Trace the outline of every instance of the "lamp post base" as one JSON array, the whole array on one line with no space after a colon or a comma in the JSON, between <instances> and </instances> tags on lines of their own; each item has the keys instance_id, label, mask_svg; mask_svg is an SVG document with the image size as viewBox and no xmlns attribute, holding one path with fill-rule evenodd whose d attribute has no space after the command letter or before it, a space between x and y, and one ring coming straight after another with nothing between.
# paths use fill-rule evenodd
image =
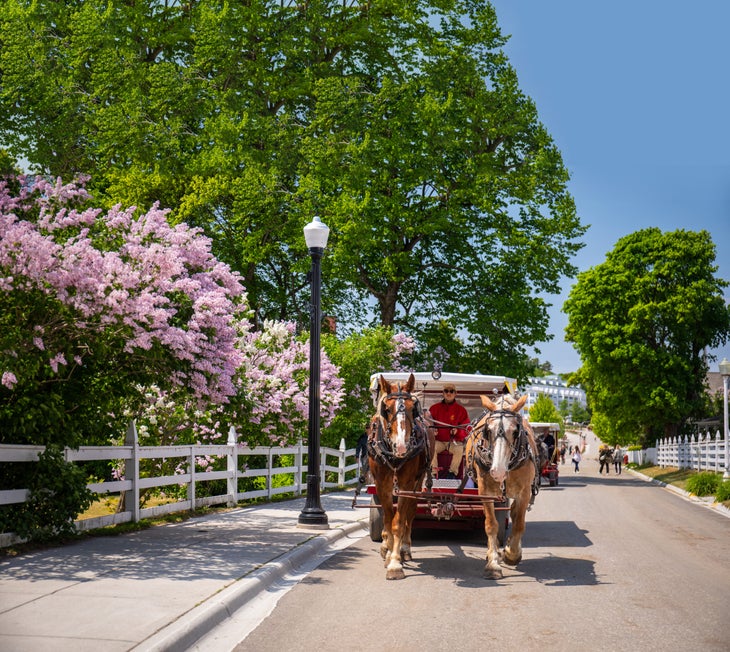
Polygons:
<instances>
[{"instance_id":1,"label":"lamp post base","mask_svg":"<svg viewBox=\"0 0 730 652\"><path fill-rule=\"evenodd\" d=\"M301 528L323 530L329 529L328 517L325 511L321 509L312 508L312 509L305 508L300 514L298 520L297 527Z\"/></svg>"}]
</instances>

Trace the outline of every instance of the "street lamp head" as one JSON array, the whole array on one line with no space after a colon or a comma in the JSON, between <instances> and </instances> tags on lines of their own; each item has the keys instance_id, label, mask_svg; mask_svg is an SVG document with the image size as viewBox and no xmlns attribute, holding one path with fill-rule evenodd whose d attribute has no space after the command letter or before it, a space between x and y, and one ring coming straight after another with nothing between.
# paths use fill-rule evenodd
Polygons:
<instances>
[{"instance_id":1,"label":"street lamp head","mask_svg":"<svg viewBox=\"0 0 730 652\"><path fill-rule=\"evenodd\" d=\"M720 375L724 377L730 376L730 363L727 358L723 358L722 362L720 362L719 367Z\"/></svg>"},{"instance_id":2,"label":"street lamp head","mask_svg":"<svg viewBox=\"0 0 730 652\"><path fill-rule=\"evenodd\" d=\"M318 216L314 216L311 222L304 227L304 235L306 244L309 249L323 249L326 247L329 233L329 228L322 222Z\"/></svg>"}]
</instances>

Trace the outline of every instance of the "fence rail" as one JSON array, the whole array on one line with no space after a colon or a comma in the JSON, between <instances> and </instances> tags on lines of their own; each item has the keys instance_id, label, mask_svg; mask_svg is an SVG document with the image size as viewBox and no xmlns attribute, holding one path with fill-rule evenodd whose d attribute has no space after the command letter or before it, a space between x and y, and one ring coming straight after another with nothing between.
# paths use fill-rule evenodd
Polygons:
<instances>
[{"instance_id":1,"label":"fence rail","mask_svg":"<svg viewBox=\"0 0 730 652\"><path fill-rule=\"evenodd\" d=\"M662 467L690 468L699 471L710 471L719 472L725 470L726 441L722 437L718 430L714 436L709 432L687 436L663 439L657 442L657 464Z\"/></svg>"},{"instance_id":2,"label":"fence rail","mask_svg":"<svg viewBox=\"0 0 730 652\"><path fill-rule=\"evenodd\" d=\"M124 479L88 484L88 488L97 494L125 492L125 511L104 516L75 520L75 528L80 531L148 518L218 504L234 506L240 501L264 498L270 499L279 494L290 493L300 495L306 491L307 446L302 443L286 447L249 447L238 444L235 429L230 428L227 444L209 445L139 446L136 426L131 423L123 446L83 446L78 449L65 449L65 459L70 462L81 462L105 460L124 460ZM320 473L322 489L333 488L357 484L359 468L354 449L346 449L343 439L339 449L322 447L320 451ZM172 485L187 485L187 499L146 508L140 506L140 492L145 489ZM175 475L142 477L140 470L141 459L183 458L184 472ZM13 445L0 444L0 462L37 462L45 448L41 446ZM214 480L226 480L226 494L196 497L196 485ZM25 502L30 494L26 488L0 490L0 506ZM214 471L198 470L196 460L205 457L227 458L226 470ZM264 478L264 488L239 492L239 479L257 477ZM274 477L293 474L294 483L275 487ZM254 468L246 462L252 457L265 458L265 465ZM276 466L283 456L293 456L294 463L288 466ZM13 542L13 534L0 534L0 546Z\"/></svg>"}]
</instances>

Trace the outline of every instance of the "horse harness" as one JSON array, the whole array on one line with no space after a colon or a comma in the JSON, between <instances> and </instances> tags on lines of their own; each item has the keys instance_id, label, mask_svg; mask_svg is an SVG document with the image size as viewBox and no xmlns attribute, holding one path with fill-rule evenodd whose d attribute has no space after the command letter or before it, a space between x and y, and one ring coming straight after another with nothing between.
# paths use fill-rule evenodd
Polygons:
<instances>
[{"instance_id":1,"label":"horse harness","mask_svg":"<svg viewBox=\"0 0 730 652\"><path fill-rule=\"evenodd\" d=\"M487 410L479 417L471 435L474 439L474 444L471 448L466 463L466 472L462 484L465 484L467 476L476 481L473 475L474 464L478 465L484 472L489 473L493 460L493 446L488 435L487 416L499 416L499 426L495 438L495 445L498 438L506 439L506 432L504 426L504 418L508 416L516 419L518 428L516 437L513 439L507 470L509 472L522 466L530 459L535 466L535 477L532 488L532 501L539 490L539 461L530 445L527 430L524 428L521 415L508 410L501 409L493 412Z\"/></svg>"},{"instance_id":2,"label":"horse harness","mask_svg":"<svg viewBox=\"0 0 730 652\"><path fill-rule=\"evenodd\" d=\"M378 462L396 471L406 462L421 454L427 447L426 427L422 417L420 404L417 398L410 393L401 389L381 397L379 413L371 420L368 436L368 454ZM406 453L400 456L395 453L391 440L386 435L400 414L410 421L411 429L411 435L408 440ZM396 399L396 408L395 413L392 417L387 408L386 401ZM408 415L405 404L405 400L412 400L414 404L413 415Z\"/></svg>"}]
</instances>

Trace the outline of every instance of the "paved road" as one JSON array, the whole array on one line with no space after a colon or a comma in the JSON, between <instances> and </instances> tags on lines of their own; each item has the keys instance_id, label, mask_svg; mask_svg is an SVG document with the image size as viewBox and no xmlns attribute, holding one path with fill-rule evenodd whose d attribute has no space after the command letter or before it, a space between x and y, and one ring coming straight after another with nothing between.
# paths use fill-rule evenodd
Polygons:
<instances>
[{"instance_id":1,"label":"paved road","mask_svg":"<svg viewBox=\"0 0 730 652\"><path fill-rule=\"evenodd\" d=\"M434 652L458 649L508 650L717 651L730 650L730 628L727 617L730 594L730 518L630 474L599 476L596 465L588 461L578 476L565 464L559 487L544 487L528 517L523 563L497 582L481 579L486 541L481 536L425 532L416 535L413 562L408 565L406 580L388 582L374 542L365 537L332 557L281 596L268 617L263 611L257 624L235 650L278 651L292 648L330 652L409 651L422 648Z\"/></svg>"}]
</instances>

